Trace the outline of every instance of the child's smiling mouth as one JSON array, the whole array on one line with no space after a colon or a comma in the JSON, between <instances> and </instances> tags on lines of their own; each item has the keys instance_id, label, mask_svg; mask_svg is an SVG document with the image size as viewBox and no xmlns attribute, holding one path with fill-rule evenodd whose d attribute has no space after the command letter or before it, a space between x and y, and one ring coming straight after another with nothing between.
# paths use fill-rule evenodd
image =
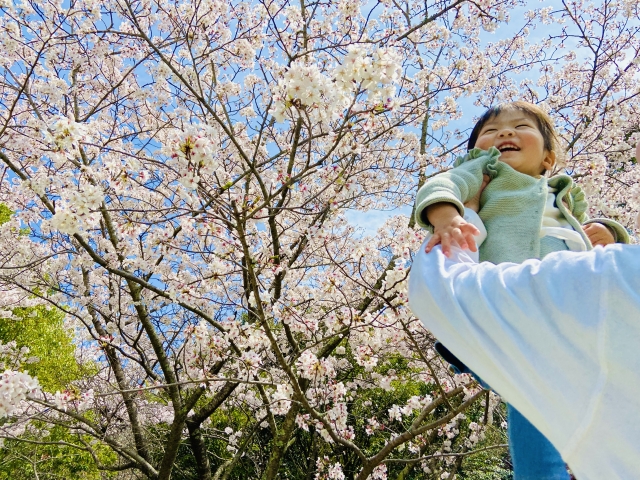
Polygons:
<instances>
[{"instance_id":1,"label":"child's smiling mouth","mask_svg":"<svg viewBox=\"0 0 640 480\"><path fill-rule=\"evenodd\" d=\"M500 152L503 153L509 151L520 151L519 147L513 143L509 142L506 142L501 144L497 147Z\"/></svg>"}]
</instances>

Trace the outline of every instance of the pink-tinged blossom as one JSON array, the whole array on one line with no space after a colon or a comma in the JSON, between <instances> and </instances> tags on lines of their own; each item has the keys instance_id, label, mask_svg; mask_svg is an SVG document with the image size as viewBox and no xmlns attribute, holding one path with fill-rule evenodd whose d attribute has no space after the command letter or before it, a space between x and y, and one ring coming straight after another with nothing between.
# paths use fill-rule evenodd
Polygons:
<instances>
[{"instance_id":1,"label":"pink-tinged blossom","mask_svg":"<svg viewBox=\"0 0 640 480\"><path fill-rule=\"evenodd\" d=\"M243 368L247 370L248 373L254 374L258 370L262 363L263 359L256 352L248 351L243 353L240 359L241 364Z\"/></svg>"},{"instance_id":2,"label":"pink-tinged blossom","mask_svg":"<svg viewBox=\"0 0 640 480\"><path fill-rule=\"evenodd\" d=\"M70 390L66 390L62 392L58 391L53 395L53 402L58 409L65 411L72 409L76 411L82 411L91 407L94 400L94 392L92 389L85 392L79 393L76 391Z\"/></svg>"},{"instance_id":3,"label":"pink-tinged blossom","mask_svg":"<svg viewBox=\"0 0 640 480\"><path fill-rule=\"evenodd\" d=\"M342 470L342 466L338 463L333 463L329 468L327 474L327 478L333 480L344 480L345 476Z\"/></svg>"},{"instance_id":4,"label":"pink-tinged blossom","mask_svg":"<svg viewBox=\"0 0 640 480\"><path fill-rule=\"evenodd\" d=\"M377 421L378 420L374 417L367 420L367 425L365 430L366 434L370 436L374 434L375 432L384 427Z\"/></svg>"},{"instance_id":5,"label":"pink-tinged blossom","mask_svg":"<svg viewBox=\"0 0 640 480\"><path fill-rule=\"evenodd\" d=\"M371 371L378 363L378 357L375 355L372 347L363 345L356 346L356 348L354 353L356 360L359 365L364 367L367 371Z\"/></svg>"},{"instance_id":6,"label":"pink-tinged blossom","mask_svg":"<svg viewBox=\"0 0 640 480\"><path fill-rule=\"evenodd\" d=\"M296 423L298 427L308 432L309 430L309 421L310 415L308 414L302 415L298 414L296 417Z\"/></svg>"},{"instance_id":7,"label":"pink-tinged blossom","mask_svg":"<svg viewBox=\"0 0 640 480\"><path fill-rule=\"evenodd\" d=\"M325 370L322 363L311 351L308 350L303 352L298 360L296 365L301 376L301 377L313 380L314 379L321 378L325 375Z\"/></svg>"}]
</instances>

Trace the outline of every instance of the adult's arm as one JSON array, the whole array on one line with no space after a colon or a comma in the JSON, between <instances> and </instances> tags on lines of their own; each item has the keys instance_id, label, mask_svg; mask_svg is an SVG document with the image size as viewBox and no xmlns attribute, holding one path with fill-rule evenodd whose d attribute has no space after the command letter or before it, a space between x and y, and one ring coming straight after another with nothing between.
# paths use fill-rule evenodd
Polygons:
<instances>
[{"instance_id":1,"label":"adult's arm","mask_svg":"<svg viewBox=\"0 0 640 480\"><path fill-rule=\"evenodd\" d=\"M587 252L558 252L547 256L543 261L532 260L519 264L474 263L468 252L456 249L451 258L445 257L438 247L429 255L418 249L409 280L409 302L413 311L433 334L455 355L532 422L559 450L578 478L587 480L640 478L640 296L640 246L613 245Z\"/></svg>"}]
</instances>

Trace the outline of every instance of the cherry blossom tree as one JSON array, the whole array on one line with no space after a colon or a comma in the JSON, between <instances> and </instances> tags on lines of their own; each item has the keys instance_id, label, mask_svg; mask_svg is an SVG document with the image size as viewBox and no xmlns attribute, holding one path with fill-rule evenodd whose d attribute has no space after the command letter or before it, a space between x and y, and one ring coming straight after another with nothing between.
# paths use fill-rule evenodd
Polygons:
<instances>
[{"instance_id":1,"label":"cherry blossom tree","mask_svg":"<svg viewBox=\"0 0 640 480\"><path fill-rule=\"evenodd\" d=\"M391 215L373 237L346 220L349 212L410 207L417 188L451 163L467 139L451 122L462 117L462 104L486 105L518 97L539 103L551 112L567 145L563 167L583 184L594 208L634 229L640 201L634 146L640 135L638 8L636 2L568 3L527 12L516 0L338 2L240 1L29 1L1 4L0 199L14 214L0 228L0 281L5 319L15 308L36 305L64 313L66 329L75 337L77 362L93 373L50 392L28 373L27 352L3 344L0 389L0 438L59 446L91 453L96 468L127 478L169 479L177 465L191 465L193 478L255 478L453 478L466 455L505 446L485 439L500 400L465 376L452 376L432 351L433 339L407 308L406 279L412 256L424 237L409 215ZM46 426L64 427L70 434L64 443L47 438Z\"/></svg>"}]
</instances>

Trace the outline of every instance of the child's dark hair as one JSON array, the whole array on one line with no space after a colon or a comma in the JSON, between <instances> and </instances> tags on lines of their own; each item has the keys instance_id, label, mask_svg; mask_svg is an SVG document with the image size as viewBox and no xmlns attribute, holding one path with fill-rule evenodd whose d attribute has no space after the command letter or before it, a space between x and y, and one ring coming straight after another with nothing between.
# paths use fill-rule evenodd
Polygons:
<instances>
[{"instance_id":1,"label":"child's dark hair","mask_svg":"<svg viewBox=\"0 0 640 480\"><path fill-rule=\"evenodd\" d=\"M544 140L544 148L548 151L557 153L558 143L558 138L551 119L548 114L539 107L537 105L522 101L510 102L512 103L499 104L488 109L477 122L474 127L469 138L467 149L470 150L474 148L477 140L482 128L488 121L497 116L502 112L508 110L519 110L535 118L540 132Z\"/></svg>"}]
</instances>

